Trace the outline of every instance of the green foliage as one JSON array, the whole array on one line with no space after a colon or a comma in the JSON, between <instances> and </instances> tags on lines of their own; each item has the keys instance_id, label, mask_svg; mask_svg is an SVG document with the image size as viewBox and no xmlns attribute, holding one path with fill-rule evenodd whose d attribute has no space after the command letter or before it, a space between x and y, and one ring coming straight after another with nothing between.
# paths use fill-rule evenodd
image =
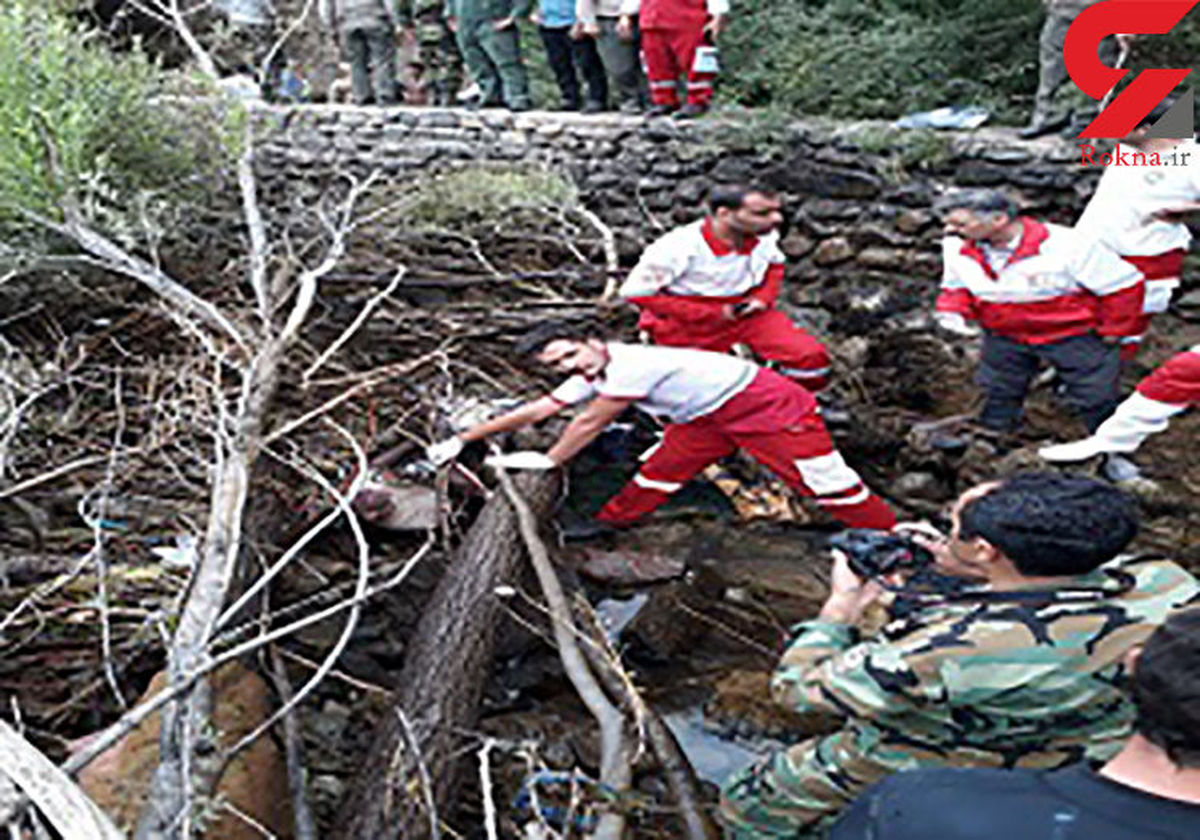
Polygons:
<instances>
[{"instance_id":1,"label":"green foliage","mask_svg":"<svg viewBox=\"0 0 1200 840\"><path fill-rule=\"evenodd\" d=\"M994 122L1015 124L1027 119L1038 77L1038 41L1044 14L1042 0L762 0L735 5L728 32L722 36L723 65L721 98L752 106L771 105L798 113L844 118L894 118L903 114L953 104L978 104L990 109ZM1161 66L1192 66L1200 52L1200 11L1194 11L1168 36L1145 36L1138 41L1128 66L1134 69Z\"/></svg>"},{"instance_id":2,"label":"green foliage","mask_svg":"<svg viewBox=\"0 0 1200 840\"><path fill-rule=\"evenodd\" d=\"M153 101L153 95L159 93L157 71L138 51L116 57L103 46L98 37L36 2L13 0L0 6L0 121L6 129L0 135L0 227L25 229L19 209L57 219L60 199L70 190L89 215L106 223L130 214L144 220L156 213L169 189L172 201L190 186L197 189L210 182L208 170L225 151L218 136L209 133L210 127L222 125L220 120L199 120L165 100Z\"/></svg>"},{"instance_id":3,"label":"green foliage","mask_svg":"<svg viewBox=\"0 0 1200 840\"><path fill-rule=\"evenodd\" d=\"M415 195L405 204L404 214L407 224L413 227L431 226L445 228L466 227L481 223L504 224L522 210L571 209L580 205L577 188L566 178L548 171L532 170L475 168L471 167L417 182Z\"/></svg>"},{"instance_id":4,"label":"green foliage","mask_svg":"<svg viewBox=\"0 0 1200 840\"><path fill-rule=\"evenodd\" d=\"M741 6L721 44L724 56L723 95L749 105L774 104L799 112L843 118L888 118L953 103L982 104L1000 118L1019 118L1036 85L1037 38L1042 17L1040 0L830 0L826 1L764 0L751 7Z\"/></svg>"}]
</instances>

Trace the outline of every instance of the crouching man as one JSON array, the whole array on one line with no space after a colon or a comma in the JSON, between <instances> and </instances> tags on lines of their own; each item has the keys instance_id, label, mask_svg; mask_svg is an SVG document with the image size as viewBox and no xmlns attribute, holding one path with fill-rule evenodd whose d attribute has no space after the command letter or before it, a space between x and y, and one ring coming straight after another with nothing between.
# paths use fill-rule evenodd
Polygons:
<instances>
[{"instance_id":1,"label":"crouching man","mask_svg":"<svg viewBox=\"0 0 1200 840\"><path fill-rule=\"evenodd\" d=\"M1136 507L1128 495L1103 482L1080 476L1032 473L978 486L961 495L953 507L951 535L943 541L927 541L938 571L965 584L903 596L911 611L870 639L860 639L855 624L866 607L884 592L878 583L856 578L843 556L834 557L830 596L816 619L799 624L770 683L774 700L799 711L821 710L846 717L841 731L798 744L736 774L722 793L720 813L732 839L821 837L832 819L868 786L897 771L932 766L1059 767L1090 758L1109 758L1129 734L1134 711L1121 692L1125 652L1144 641L1171 611L1200 594L1198 582L1171 561L1116 558L1137 533Z\"/></svg>"},{"instance_id":2,"label":"crouching man","mask_svg":"<svg viewBox=\"0 0 1200 840\"><path fill-rule=\"evenodd\" d=\"M871 492L837 452L809 392L780 375L733 356L687 349L637 345L602 341L596 332L570 324L543 324L518 345L518 352L570 377L549 394L429 448L429 458L439 464L456 457L464 444L541 421L575 404L587 404L547 453L523 452L500 457L494 462L507 467L550 469L565 464L600 434L602 430L631 404L667 423L662 442L648 453L633 479L596 514L599 521L616 526L628 525L656 508L703 468L740 448L781 477L797 494L815 497L816 503L846 525L890 529L896 522L890 507Z\"/></svg>"}]
</instances>

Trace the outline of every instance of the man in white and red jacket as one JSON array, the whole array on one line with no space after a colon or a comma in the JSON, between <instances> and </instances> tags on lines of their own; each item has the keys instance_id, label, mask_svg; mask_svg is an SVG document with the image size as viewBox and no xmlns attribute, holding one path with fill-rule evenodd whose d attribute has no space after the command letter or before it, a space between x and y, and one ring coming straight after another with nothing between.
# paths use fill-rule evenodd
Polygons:
<instances>
[{"instance_id":1,"label":"man in white and red jacket","mask_svg":"<svg viewBox=\"0 0 1200 840\"><path fill-rule=\"evenodd\" d=\"M766 189L739 185L713 187L708 198L709 214L703 219L671 231L649 246L618 292L642 311L638 326L649 334L655 344L727 352L736 344L746 344L760 360L774 363L777 370L810 390L818 390L826 385L829 365L828 353L816 339L795 325L774 306L784 279L785 257L780 249L777 228L782 220L779 196Z\"/></svg>"},{"instance_id":2,"label":"man in white and red jacket","mask_svg":"<svg viewBox=\"0 0 1200 840\"><path fill-rule=\"evenodd\" d=\"M687 81L687 96L685 105L675 116L685 118L701 115L708 109L713 95L713 86L717 73L715 47L718 37L724 27L729 10L729 0L623 0L621 10L622 20L619 31L630 31L632 18L636 14L641 34L642 56L651 97L650 116L658 116L677 111L679 103L676 87L681 74ZM697 52L702 51L701 61L697 61Z\"/></svg>"},{"instance_id":3,"label":"man in white and red jacket","mask_svg":"<svg viewBox=\"0 0 1200 840\"><path fill-rule=\"evenodd\" d=\"M662 441L641 457L643 462L629 483L596 514L597 521L614 526L627 526L659 506L706 466L740 449L777 474L794 492L814 498L817 504L848 526L889 529L895 525L894 512L872 492L836 450L817 410L816 400L808 391L776 373L730 355L683 349L603 341L595 330L563 322L550 322L532 331L519 343L518 352L569 377L550 393L428 448L428 457L438 465L456 457L466 443L533 424L577 405L584 407L546 453L530 451L492 457L490 463L511 468L552 469L568 462L631 405L662 419L666 426Z\"/></svg>"},{"instance_id":4,"label":"man in white and red jacket","mask_svg":"<svg viewBox=\"0 0 1200 840\"><path fill-rule=\"evenodd\" d=\"M936 305L938 324L961 335L983 328L983 346L977 380L986 394L979 421L984 427L1008 434L1018 426L1028 386L1042 362L1055 367L1067 398L1092 432L1118 404L1119 346L1123 338L1138 334L1145 286L1140 272L1108 249L1070 229L1017 216L1012 202L1000 191L976 190L954 193L938 202L947 235L943 245L943 281Z\"/></svg>"},{"instance_id":5,"label":"man in white and red jacket","mask_svg":"<svg viewBox=\"0 0 1200 840\"><path fill-rule=\"evenodd\" d=\"M1112 415L1088 437L1081 440L1041 448L1038 453L1046 460L1053 462L1070 462L1081 461L1101 454L1132 453L1150 436L1166 429L1170 418L1200 403L1200 344L1178 353L1140 382L1134 393L1119 405Z\"/></svg>"},{"instance_id":6,"label":"man in white and red jacket","mask_svg":"<svg viewBox=\"0 0 1200 840\"><path fill-rule=\"evenodd\" d=\"M1173 292L1180 284L1184 259L1192 237L1183 217L1200 211L1200 147L1191 137L1183 139L1148 137L1147 133L1168 108L1160 106L1152 110L1132 134L1123 139L1112 152L1112 164L1107 166L1088 205L1075 225L1076 230L1105 244L1142 272L1146 282L1145 302L1139 332L1126 340L1122 356L1133 359L1152 316L1167 310ZM1101 153L1085 143L1082 147L1084 162L1100 163Z\"/></svg>"}]
</instances>

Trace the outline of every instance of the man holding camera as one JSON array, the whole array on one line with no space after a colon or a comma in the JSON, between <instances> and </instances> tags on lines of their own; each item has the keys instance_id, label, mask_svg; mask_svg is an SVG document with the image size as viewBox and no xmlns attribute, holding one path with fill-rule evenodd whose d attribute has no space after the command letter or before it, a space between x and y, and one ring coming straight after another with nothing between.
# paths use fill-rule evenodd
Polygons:
<instances>
[{"instance_id":1,"label":"man holding camera","mask_svg":"<svg viewBox=\"0 0 1200 840\"><path fill-rule=\"evenodd\" d=\"M779 248L778 226L782 223L781 200L771 189L738 185L713 187L708 197L709 213L704 219L672 230L649 246L620 289L620 296L640 308L639 328L648 332L655 344L727 352L736 344L746 344L761 361L773 362L776 370L813 392L827 383L829 358L823 346L774 307L784 280L785 256Z\"/></svg>"},{"instance_id":2,"label":"man holding camera","mask_svg":"<svg viewBox=\"0 0 1200 840\"><path fill-rule=\"evenodd\" d=\"M1110 758L1129 734L1134 712L1121 692L1124 653L1147 638L1172 610L1198 597L1200 583L1170 561L1116 557L1137 534L1136 506L1122 491L1091 478L1053 473L1030 473L974 487L955 502L949 538L913 537L933 555L933 571L945 576L945 586L902 587L897 599L906 612L871 638L861 639L855 625L866 607L887 591L880 581L857 578L844 554L835 556L829 597L817 619L798 624L771 682L773 698L794 710L834 712L847 718L841 730L773 754L736 775L722 791L720 813L730 838L817 837L863 789L894 772L928 766L1061 767L1089 758Z\"/></svg>"}]
</instances>

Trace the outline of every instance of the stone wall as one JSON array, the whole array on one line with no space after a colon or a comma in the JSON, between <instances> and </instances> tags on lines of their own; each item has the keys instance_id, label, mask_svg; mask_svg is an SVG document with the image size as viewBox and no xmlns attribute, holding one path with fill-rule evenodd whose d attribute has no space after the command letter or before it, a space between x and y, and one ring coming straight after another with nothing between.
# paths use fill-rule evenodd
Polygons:
<instances>
[{"instance_id":1,"label":"stone wall","mask_svg":"<svg viewBox=\"0 0 1200 840\"><path fill-rule=\"evenodd\" d=\"M788 219L783 246L789 257L787 305L818 328L859 334L886 319L926 312L940 273L939 230L930 208L939 192L951 186L1002 186L1008 188L1024 209L1042 218L1071 223L1094 187L1100 169L1081 166L1079 146L1058 137L1025 143L1004 129L957 133L901 132L880 123L836 124L808 121L776 126L761 119L743 123L712 121L685 124L632 117L398 108L384 110L331 106L263 108L258 113L263 141L259 163L278 195L288 195L335 170L381 170L396 186L430 172L465 166L546 167L565 173L580 189L584 202L617 231L622 261L631 263L644 246L666 228L699 217L706 187L713 182L750 180L770 185L784 194Z\"/></svg>"}]
</instances>

